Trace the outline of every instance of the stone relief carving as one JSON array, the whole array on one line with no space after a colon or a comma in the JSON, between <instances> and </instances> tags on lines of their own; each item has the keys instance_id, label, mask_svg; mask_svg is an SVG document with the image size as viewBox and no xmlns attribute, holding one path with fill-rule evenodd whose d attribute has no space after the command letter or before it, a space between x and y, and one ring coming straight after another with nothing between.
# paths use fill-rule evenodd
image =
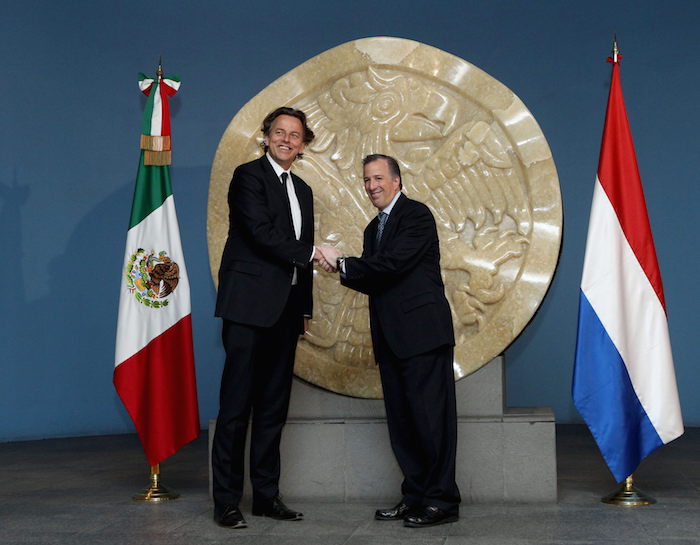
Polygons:
<instances>
[{"instance_id":1,"label":"stone relief carving","mask_svg":"<svg viewBox=\"0 0 700 545\"><path fill-rule=\"evenodd\" d=\"M457 342L454 365L456 378L469 374L504 350L523 328L539 306L555 269L561 234L561 202L556 172L547 143L530 113L511 91L467 62L429 46L395 38L370 38L338 46L303 64L269 86L238 113L222 138L212 170L208 228L212 273L215 278L227 228L226 192L233 167L256 156L260 122L266 113L281 103L303 109L317 137L294 168L314 189L317 241L339 245L349 256L361 254L363 229L376 213L363 191L361 159L369 153L384 153L396 157L401 166L405 194L428 204L436 218L441 244L441 266L453 315ZM311 329L299 344L295 373L305 380L339 393L363 397L381 397L381 387L371 348L366 296L342 287L335 276L317 270L314 279L315 310Z\"/></svg>"}]
</instances>

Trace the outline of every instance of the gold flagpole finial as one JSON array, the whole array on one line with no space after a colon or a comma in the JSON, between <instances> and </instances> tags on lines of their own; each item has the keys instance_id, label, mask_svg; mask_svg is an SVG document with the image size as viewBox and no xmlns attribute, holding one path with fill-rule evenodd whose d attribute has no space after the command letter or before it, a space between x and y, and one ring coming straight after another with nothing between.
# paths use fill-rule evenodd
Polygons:
<instances>
[{"instance_id":1,"label":"gold flagpole finial","mask_svg":"<svg viewBox=\"0 0 700 545\"><path fill-rule=\"evenodd\" d=\"M619 62L618 61L619 50L617 41L616 34L614 34L613 39L613 51L612 49L613 61L615 63Z\"/></svg>"},{"instance_id":2,"label":"gold flagpole finial","mask_svg":"<svg viewBox=\"0 0 700 545\"><path fill-rule=\"evenodd\" d=\"M158 65L156 73L159 82L161 81L164 73L163 71L162 64L162 56L159 56Z\"/></svg>"}]
</instances>

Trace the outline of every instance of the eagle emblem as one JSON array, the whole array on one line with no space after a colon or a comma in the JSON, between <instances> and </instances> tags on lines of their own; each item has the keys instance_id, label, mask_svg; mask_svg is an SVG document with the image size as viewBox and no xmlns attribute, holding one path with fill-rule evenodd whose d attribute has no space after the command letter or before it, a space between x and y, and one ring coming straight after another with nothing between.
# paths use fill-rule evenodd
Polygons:
<instances>
[{"instance_id":1,"label":"eagle emblem","mask_svg":"<svg viewBox=\"0 0 700 545\"><path fill-rule=\"evenodd\" d=\"M378 152L393 156L400 163L408 195L425 202L434 213L441 242L443 274L460 341L478 335L502 303L521 271L529 248L533 225L525 178L512 144L492 117L445 86L436 85L429 79L397 69L370 66L365 70L339 78L317 96L302 100L298 106L305 111L317 138L309 147L312 154L304 157L303 167L311 179L325 180L314 191L318 221L317 240L334 244L338 242L352 256L361 252L363 228L377 212L366 205L363 185L359 175L362 156ZM316 313L314 327L305 338L305 342L321 347L332 347L332 360L370 369L375 366L371 350L366 295L339 288L336 276L317 275L315 285L316 295L322 304Z\"/></svg>"},{"instance_id":2,"label":"eagle emblem","mask_svg":"<svg viewBox=\"0 0 700 545\"><path fill-rule=\"evenodd\" d=\"M167 297L175 291L179 281L179 265L169 257L165 251L161 251L156 255L154 250L148 252L140 247L136 252L131 255L125 269L127 287L139 303L151 308L162 308L169 304Z\"/></svg>"},{"instance_id":3,"label":"eagle emblem","mask_svg":"<svg viewBox=\"0 0 700 545\"><path fill-rule=\"evenodd\" d=\"M294 165L295 172L314 189L315 244L330 242L348 255L360 255L363 248L363 230L377 213L365 194L362 176L362 158L375 152L393 156L399 162L406 196L427 204L435 218L440 244L442 274L455 328L454 377L465 377L502 352L529 322L545 295L557 263L561 239L562 207L556 167L542 130L520 99L501 83L467 61L421 43L382 36L348 42L314 57L274 82L238 112L220 142L212 169L209 203L208 237L212 272L215 284L229 225L227 193L234 167L259 155L259 114L277 107L281 101L304 111L316 138L306 146L304 157ZM294 373L306 381L345 395L373 398L383 395L372 349L367 296L340 286L338 276L315 270L314 275L314 312L312 326L299 343Z\"/></svg>"}]
</instances>

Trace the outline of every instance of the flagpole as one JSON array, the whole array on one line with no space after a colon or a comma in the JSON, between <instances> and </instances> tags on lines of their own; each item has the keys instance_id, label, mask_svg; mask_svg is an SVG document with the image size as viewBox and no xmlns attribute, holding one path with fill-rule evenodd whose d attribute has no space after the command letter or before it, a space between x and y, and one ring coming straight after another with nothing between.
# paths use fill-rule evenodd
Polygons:
<instances>
[{"instance_id":1,"label":"flagpole","mask_svg":"<svg viewBox=\"0 0 700 545\"><path fill-rule=\"evenodd\" d=\"M150 466L150 485L145 491L132 497L133 501L158 502L176 499L180 496L179 494L169 490L160 483L160 465L158 464Z\"/></svg>"},{"instance_id":2,"label":"flagpole","mask_svg":"<svg viewBox=\"0 0 700 545\"><path fill-rule=\"evenodd\" d=\"M619 490L600 499L604 503L628 506L651 505L657 501L634 488L633 474L643 459L655 450L683 434L682 417L674 373L663 288L620 82L619 65L622 58L616 36L613 36L612 52L607 61L613 64L611 79L581 282L578 328L572 385L574 403L588 426L616 482L623 483ZM613 405L620 410L608 410ZM645 334L653 331L653 338Z\"/></svg>"},{"instance_id":3,"label":"flagpole","mask_svg":"<svg viewBox=\"0 0 700 545\"><path fill-rule=\"evenodd\" d=\"M150 465L150 484L145 491L132 497L133 501L158 502L176 499L181 495L168 489L160 483L160 464ZM162 56L160 56L158 62L158 66L156 70L156 82L161 83L164 72L162 66Z\"/></svg>"},{"instance_id":4,"label":"flagpole","mask_svg":"<svg viewBox=\"0 0 700 545\"><path fill-rule=\"evenodd\" d=\"M601 499L601 502L608 504L619 505L630 507L655 504L656 500L652 497L647 495L634 487L634 482L633 475L629 475L619 489Z\"/></svg>"},{"instance_id":5,"label":"flagpole","mask_svg":"<svg viewBox=\"0 0 700 545\"><path fill-rule=\"evenodd\" d=\"M632 473L625 480L617 490L602 498L601 502L608 504L625 506L629 507L656 504L656 500L642 492L634 487L634 477ZM619 49L615 33L613 37L612 60L614 64L619 63Z\"/></svg>"},{"instance_id":6,"label":"flagpole","mask_svg":"<svg viewBox=\"0 0 700 545\"><path fill-rule=\"evenodd\" d=\"M160 57L154 79L139 73L139 90L147 96L140 134L140 157L130 219L122 278L113 381L118 394L135 424L150 467L150 483L146 490L132 497L133 501L154 502L177 499L180 495L167 489L160 483L160 463L200 434L194 365L189 284L180 239L169 174L171 159L171 135L168 97L175 95L180 87L179 77L175 73L165 77ZM156 385L165 389L154 395L153 389Z\"/></svg>"}]
</instances>

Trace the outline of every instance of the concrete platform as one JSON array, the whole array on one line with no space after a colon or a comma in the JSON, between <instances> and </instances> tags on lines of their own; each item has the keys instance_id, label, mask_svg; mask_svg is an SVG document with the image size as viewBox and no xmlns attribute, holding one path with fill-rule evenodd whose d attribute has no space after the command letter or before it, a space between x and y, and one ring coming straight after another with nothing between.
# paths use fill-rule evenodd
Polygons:
<instances>
[{"instance_id":1,"label":"concrete platform","mask_svg":"<svg viewBox=\"0 0 700 545\"><path fill-rule=\"evenodd\" d=\"M394 501L398 499L402 476L391 451L382 400L357 399L331 393L295 379L289 416L282 440L282 473L280 487L286 499L306 501ZM504 360L500 356L472 375L457 382L458 427L457 480L464 502L557 502L555 423L553 412L547 407L504 408ZM210 449L215 423L212 419L209 429ZM250 497L250 484L247 479L244 497Z\"/></svg>"}]
</instances>

